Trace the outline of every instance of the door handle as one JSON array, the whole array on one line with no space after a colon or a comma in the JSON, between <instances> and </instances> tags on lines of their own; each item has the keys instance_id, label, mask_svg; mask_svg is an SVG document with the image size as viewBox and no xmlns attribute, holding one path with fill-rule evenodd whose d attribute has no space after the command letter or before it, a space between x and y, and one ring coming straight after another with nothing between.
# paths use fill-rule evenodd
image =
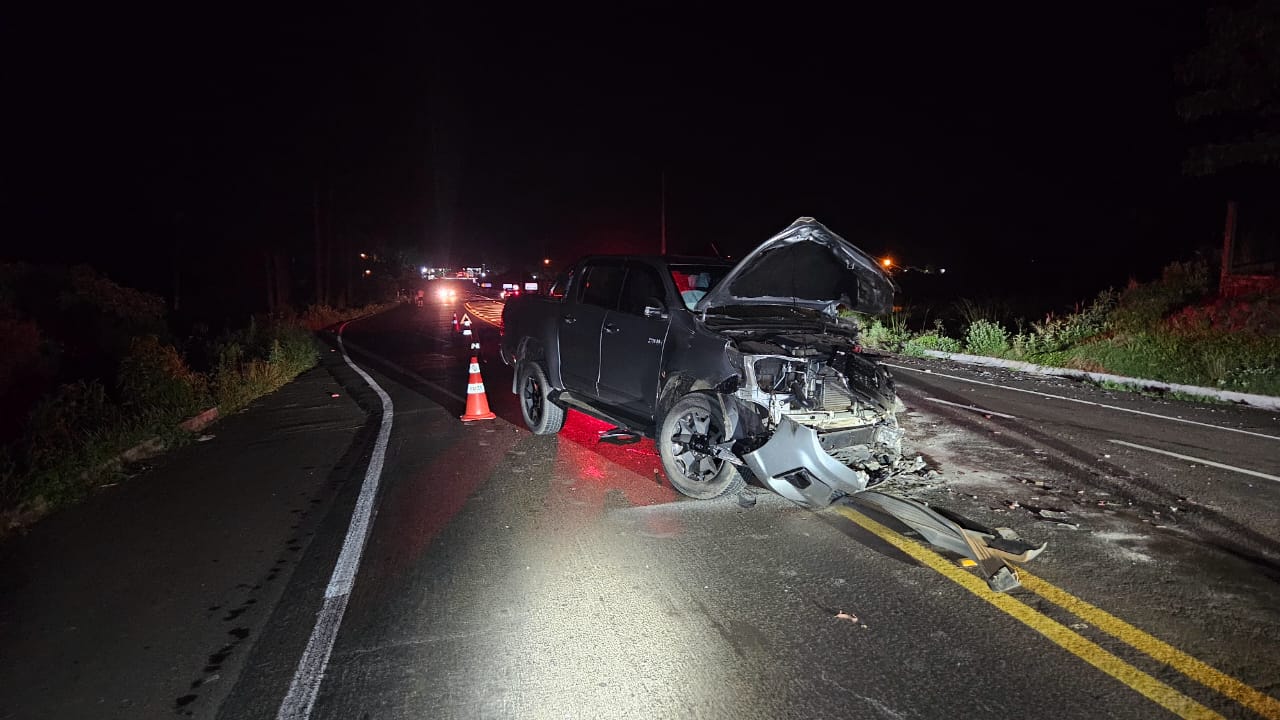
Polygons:
<instances>
[{"instance_id":1,"label":"door handle","mask_svg":"<svg viewBox=\"0 0 1280 720\"><path fill-rule=\"evenodd\" d=\"M567 314L562 316L565 323L572 324L576 322L576 316L569 314Z\"/></svg>"},{"instance_id":2,"label":"door handle","mask_svg":"<svg viewBox=\"0 0 1280 720\"><path fill-rule=\"evenodd\" d=\"M611 334L615 334L621 330L617 325L610 323L606 323L603 327L605 333Z\"/></svg>"}]
</instances>

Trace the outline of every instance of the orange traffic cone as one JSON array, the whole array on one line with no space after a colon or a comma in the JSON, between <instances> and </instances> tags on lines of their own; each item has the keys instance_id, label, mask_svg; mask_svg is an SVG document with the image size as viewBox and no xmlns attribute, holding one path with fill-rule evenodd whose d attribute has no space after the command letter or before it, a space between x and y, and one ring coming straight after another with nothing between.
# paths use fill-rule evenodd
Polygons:
<instances>
[{"instance_id":1,"label":"orange traffic cone","mask_svg":"<svg viewBox=\"0 0 1280 720\"><path fill-rule=\"evenodd\" d=\"M460 417L463 422L495 419L496 415L490 411L477 357L474 353L470 359L469 378L466 402L466 413ZM473 352L478 348L478 344L472 343Z\"/></svg>"}]
</instances>

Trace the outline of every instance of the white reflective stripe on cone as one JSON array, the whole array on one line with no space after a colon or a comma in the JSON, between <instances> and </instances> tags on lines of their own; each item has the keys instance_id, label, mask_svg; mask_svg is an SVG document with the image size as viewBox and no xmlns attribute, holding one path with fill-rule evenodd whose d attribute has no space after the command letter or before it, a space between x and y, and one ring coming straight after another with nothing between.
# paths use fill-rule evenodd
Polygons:
<instances>
[{"instance_id":1,"label":"white reflective stripe on cone","mask_svg":"<svg viewBox=\"0 0 1280 720\"><path fill-rule=\"evenodd\" d=\"M485 392L484 383L469 383L467 392L470 394L484 394Z\"/></svg>"},{"instance_id":2,"label":"white reflective stripe on cone","mask_svg":"<svg viewBox=\"0 0 1280 720\"><path fill-rule=\"evenodd\" d=\"M480 373L480 369L478 364L474 362L470 364L469 373L473 374Z\"/></svg>"}]
</instances>

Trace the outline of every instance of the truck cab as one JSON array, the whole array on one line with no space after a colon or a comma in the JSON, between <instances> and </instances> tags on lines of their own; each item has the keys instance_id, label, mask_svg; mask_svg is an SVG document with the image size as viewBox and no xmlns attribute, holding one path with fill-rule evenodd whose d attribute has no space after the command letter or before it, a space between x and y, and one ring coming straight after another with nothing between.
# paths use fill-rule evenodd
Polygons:
<instances>
[{"instance_id":1,"label":"truck cab","mask_svg":"<svg viewBox=\"0 0 1280 720\"><path fill-rule=\"evenodd\" d=\"M513 364L523 357L541 357L550 387L566 404L645 434L653 434L661 382L666 375L665 362L678 352L671 345L689 341L689 323L685 316L708 289L731 269L731 264L717 259L644 256L591 256L580 261L558 279L546 296L530 296L509 304L504 311L520 329L542 328L535 335L504 333L503 360ZM520 317L536 306L540 308L541 322L526 322Z\"/></svg>"}]
</instances>

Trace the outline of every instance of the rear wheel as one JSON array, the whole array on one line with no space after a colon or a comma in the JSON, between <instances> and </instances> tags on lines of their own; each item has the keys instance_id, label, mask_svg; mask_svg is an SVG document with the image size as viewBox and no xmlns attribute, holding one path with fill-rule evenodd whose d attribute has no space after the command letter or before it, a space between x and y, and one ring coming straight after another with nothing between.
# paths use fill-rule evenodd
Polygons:
<instances>
[{"instance_id":1,"label":"rear wheel","mask_svg":"<svg viewBox=\"0 0 1280 720\"><path fill-rule=\"evenodd\" d=\"M723 408L713 395L705 393L691 393L680 398L666 414L658 433L657 444L666 474L673 487L683 494L698 499L711 499L736 492L744 487L745 481L737 467L716 454L717 447L727 447L732 442L729 438L729 423Z\"/></svg>"},{"instance_id":2,"label":"rear wheel","mask_svg":"<svg viewBox=\"0 0 1280 720\"><path fill-rule=\"evenodd\" d=\"M533 362L524 362L519 365L517 380L517 389L522 417L529 429L536 435L553 435L561 430L565 422L566 411L549 400L548 395L550 390L545 373L541 366Z\"/></svg>"}]
</instances>

